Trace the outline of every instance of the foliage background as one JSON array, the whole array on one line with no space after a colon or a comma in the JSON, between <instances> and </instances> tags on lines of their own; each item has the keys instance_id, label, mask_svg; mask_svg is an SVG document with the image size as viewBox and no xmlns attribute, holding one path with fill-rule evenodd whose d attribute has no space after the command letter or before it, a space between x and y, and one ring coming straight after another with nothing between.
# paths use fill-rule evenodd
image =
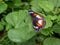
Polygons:
<instances>
[{"instance_id":1,"label":"foliage background","mask_svg":"<svg viewBox=\"0 0 60 45\"><path fill-rule=\"evenodd\" d=\"M0 0L0 45L60 45L60 0ZM30 16L28 12L28 11L30 8L34 11L44 16L45 20L46 20L46 24L44 28L41 30L39 31L41 32L37 32L34 28L33 30L32 24L32 21Z\"/></svg>"}]
</instances>

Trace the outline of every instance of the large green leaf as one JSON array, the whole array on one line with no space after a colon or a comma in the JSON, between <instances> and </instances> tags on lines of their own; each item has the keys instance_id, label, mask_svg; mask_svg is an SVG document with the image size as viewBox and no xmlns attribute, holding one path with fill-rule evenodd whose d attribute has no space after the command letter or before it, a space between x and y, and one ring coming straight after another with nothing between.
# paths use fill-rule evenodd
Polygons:
<instances>
[{"instance_id":1,"label":"large green leaf","mask_svg":"<svg viewBox=\"0 0 60 45\"><path fill-rule=\"evenodd\" d=\"M54 6L52 2L48 1L40 1L39 6L44 9L44 10L48 12L53 10Z\"/></svg>"},{"instance_id":2,"label":"large green leaf","mask_svg":"<svg viewBox=\"0 0 60 45\"><path fill-rule=\"evenodd\" d=\"M7 8L7 4L3 2L0 2L0 13L4 12Z\"/></svg>"},{"instance_id":3,"label":"large green leaf","mask_svg":"<svg viewBox=\"0 0 60 45\"><path fill-rule=\"evenodd\" d=\"M60 0L57 0L57 6L60 7Z\"/></svg>"},{"instance_id":4,"label":"large green leaf","mask_svg":"<svg viewBox=\"0 0 60 45\"><path fill-rule=\"evenodd\" d=\"M6 20L8 24L12 25L14 28L13 29L9 29L8 34L9 39L10 39L15 42L23 42L27 40L28 40L34 36L36 32L35 31L32 26L32 21L30 16L26 10L19 10L21 11L13 12L11 13L6 16Z\"/></svg>"},{"instance_id":5,"label":"large green leaf","mask_svg":"<svg viewBox=\"0 0 60 45\"><path fill-rule=\"evenodd\" d=\"M47 0L53 3L55 5L53 6L57 6L57 1L59 0Z\"/></svg>"},{"instance_id":6,"label":"large green leaf","mask_svg":"<svg viewBox=\"0 0 60 45\"><path fill-rule=\"evenodd\" d=\"M8 35L9 39L15 42L24 42L28 40L34 36L35 34L34 30L32 30L30 29L32 31L28 32L29 31L29 28L27 27L23 28L17 29L11 29L8 31Z\"/></svg>"},{"instance_id":7,"label":"large green leaf","mask_svg":"<svg viewBox=\"0 0 60 45\"><path fill-rule=\"evenodd\" d=\"M42 8L46 11L48 12L53 10L54 6L54 5L51 1L43 0L39 1L41 0L33 0L31 3L32 7L34 5L35 6L36 5L41 8Z\"/></svg>"},{"instance_id":8,"label":"large green leaf","mask_svg":"<svg viewBox=\"0 0 60 45\"><path fill-rule=\"evenodd\" d=\"M48 0L54 4L54 5L59 7L60 5L60 0Z\"/></svg>"},{"instance_id":9,"label":"large green leaf","mask_svg":"<svg viewBox=\"0 0 60 45\"><path fill-rule=\"evenodd\" d=\"M43 45L60 45L60 39L56 38L48 38L44 40Z\"/></svg>"}]
</instances>

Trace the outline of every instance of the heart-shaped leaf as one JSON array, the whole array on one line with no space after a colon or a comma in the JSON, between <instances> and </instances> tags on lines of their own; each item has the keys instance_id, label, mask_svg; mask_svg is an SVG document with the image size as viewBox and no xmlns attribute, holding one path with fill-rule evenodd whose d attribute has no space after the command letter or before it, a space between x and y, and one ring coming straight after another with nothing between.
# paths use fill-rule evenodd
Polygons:
<instances>
[{"instance_id":1,"label":"heart-shaped leaf","mask_svg":"<svg viewBox=\"0 0 60 45\"><path fill-rule=\"evenodd\" d=\"M10 39L15 42L23 42L27 40L28 40L33 37L36 33L32 26L32 21L30 15L29 15L27 10L19 10L21 11L13 12L11 13L6 16L6 20L8 24L12 25L14 28L13 29L9 29L8 34L9 39Z\"/></svg>"}]
</instances>

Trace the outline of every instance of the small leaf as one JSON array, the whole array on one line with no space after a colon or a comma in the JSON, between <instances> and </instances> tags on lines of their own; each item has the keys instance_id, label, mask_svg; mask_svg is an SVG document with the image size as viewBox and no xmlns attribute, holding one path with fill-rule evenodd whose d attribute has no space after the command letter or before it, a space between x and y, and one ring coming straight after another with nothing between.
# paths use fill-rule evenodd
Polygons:
<instances>
[{"instance_id":1,"label":"small leaf","mask_svg":"<svg viewBox=\"0 0 60 45\"><path fill-rule=\"evenodd\" d=\"M2 31L4 27L3 26L0 21L0 31Z\"/></svg>"},{"instance_id":2,"label":"small leaf","mask_svg":"<svg viewBox=\"0 0 60 45\"><path fill-rule=\"evenodd\" d=\"M15 6L19 7L21 4L21 0L13 0Z\"/></svg>"},{"instance_id":3,"label":"small leaf","mask_svg":"<svg viewBox=\"0 0 60 45\"><path fill-rule=\"evenodd\" d=\"M51 20L56 20L57 18L57 16L55 15L51 17Z\"/></svg>"},{"instance_id":4,"label":"small leaf","mask_svg":"<svg viewBox=\"0 0 60 45\"><path fill-rule=\"evenodd\" d=\"M47 16L45 17L46 23L45 28L51 27L53 23L52 23L51 19Z\"/></svg>"},{"instance_id":5,"label":"small leaf","mask_svg":"<svg viewBox=\"0 0 60 45\"><path fill-rule=\"evenodd\" d=\"M55 15L48 15L46 16L52 20L56 20L57 18L57 16Z\"/></svg>"},{"instance_id":6,"label":"small leaf","mask_svg":"<svg viewBox=\"0 0 60 45\"><path fill-rule=\"evenodd\" d=\"M57 18L57 22L60 26L60 14Z\"/></svg>"},{"instance_id":7,"label":"small leaf","mask_svg":"<svg viewBox=\"0 0 60 45\"><path fill-rule=\"evenodd\" d=\"M56 24L55 24L52 29L53 31L59 34L60 34L60 25Z\"/></svg>"},{"instance_id":8,"label":"small leaf","mask_svg":"<svg viewBox=\"0 0 60 45\"><path fill-rule=\"evenodd\" d=\"M60 21L60 14L57 18L57 21Z\"/></svg>"},{"instance_id":9,"label":"small leaf","mask_svg":"<svg viewBox=\"0 0 60 45\"><path fill-rule=\"evenodd\" d=\"M52 29L50 28L45 29L41 30L41 34L45 35L46 36L50 35L52 33Z\"/></svg>"},{"instance_id":10,"label":"small leaf","mask_svg":"<svg viewBox=\"0 0 60 45\"><path fill-rule=\"evenodd\" d=\"M43 45L60 45L60 39L56 38L48 38L44 40Z\"/></svg>"},{"instance_id":11,"label":"small leaf","mask_svg":"<svg viewBox=\"0 0 60 45\"><path fill-rule=\"evenodd\" d=\"M38 5L39 1L40 0L32 0L30 4L33 6Z\"/></svg>"},{"instance_id":12,"label":"small leaf","mask_svg":"<svg viewBox=\"0 0 60 45\"><path fill-rule=\"evenodd\" d=\"M0 13L4 12L7 8L7 4L3 2L0 2Z\"/></svg>"},{"instance_id":13,"label":"small leaf","mask_svg":"<svg viewBox=\"0 0 60 45\"><path fill-rule=\"evenodd\" d=\"M44 35L40 35L38 38L38 39L40 42L44 41L46 37Z\"/></svg>"},{"instance_id":14,"label":"small leaf","mask_svg":"<svg viewBox=\"0 0 60 45\"><path fill-rule=\"evenodd\" d=\"M7 31L12 28L12 26L8 24L6 24L6 31Z\"/></svg>"},{"instance_id":15,"label":"small leaf","mask_svg":"<svg viewBox=\"0 0 60 45\"><path fill-rule=\"evenodd\" d=\"M30 7L28 3L27 3L22 4L24 5L22 8L27 10L31 8Z\"/></svg>"},{"instance_id":16,"label":"small leaf","mask_svg":"<svg viewBox=\"0 0 60 45\"><path fill-rule=\"evenodd\" d=\"M40 13L38 12L43 12L41 8L37 5L31 7L33 11L37 12Z\"/></svg>"},{"instance_id":17,"label":"small leaf","mask_svg":"<svg viewBox=\"0 0 60 45\"><path fill-rule=\"evenodd\" d=\"M56 22L60 25L60 21Z\"/></svg>"}]
</instances>

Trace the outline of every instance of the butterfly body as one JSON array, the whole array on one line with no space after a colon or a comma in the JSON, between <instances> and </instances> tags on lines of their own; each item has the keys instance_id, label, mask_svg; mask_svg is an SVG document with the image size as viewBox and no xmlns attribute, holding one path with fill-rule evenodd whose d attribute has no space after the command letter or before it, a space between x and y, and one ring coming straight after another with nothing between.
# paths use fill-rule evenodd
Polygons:
<instances>
[{"instance_id":1,"label":"butterfly body","mask_svg":"<svg viewBox=\"0 0 60 45\"><path fill-rule=\"evenodd\" d=\"M46 23L43 16L38 14L39 13L37 13L33 11L29 11L29 13L31 16L33 21L33 25L34 29L38 30L38 31L45 26Z\"/></svg>"}]
</instances>

